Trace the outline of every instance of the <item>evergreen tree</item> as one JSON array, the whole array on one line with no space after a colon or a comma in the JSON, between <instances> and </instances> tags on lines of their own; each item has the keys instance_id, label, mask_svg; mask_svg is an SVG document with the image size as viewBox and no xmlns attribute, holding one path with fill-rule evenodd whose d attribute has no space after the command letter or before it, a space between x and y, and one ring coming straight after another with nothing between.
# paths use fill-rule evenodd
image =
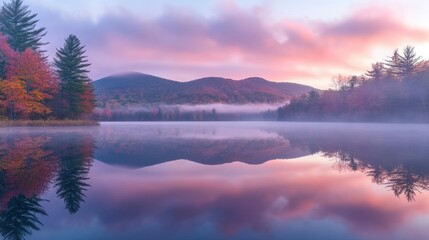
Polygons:
<instances>
[{"instance_id":1,"label":"evergreen tree","mask_svg":"<svg viewBox=\"0 0 429 240\"><path fill-rule=\"evenodd\" d=\"M62 161L61 169L59 174L57 178L57 183L54 185L58 188L57 193L58 197L64 200L67 210L72 214L76 213L80 209L80 205L84 200L85 196L85 192L90 185L85 182L90 179L86 176L89 174L89 165L84 162L76 162L73 158L71 162ZM63 159L66 160L71 160L69 159Z\"/></svg>"},{"instance_id":2,"label":"evergreen tree","mask_svg":"<svg viewBox=\"0 0 429 240\"><path fill-rule=\"evenodd\" d=\"M80 40L74 35L70 35L65 41L64 45L61 49L57 50L56 57L54 60L54 65L56 69L56 73L60 80L60 118L78 118L85 114L89 113L93 110L95 102L94 100L92 84L88 74L90 70L87 69L90 65L85 54L85 46L82 46Z\"/></svg>"},{"instance_id":3,"label":"evergreen tree","mask_svg":"<svg viewBox=\"0 0 429 240\"><path fill-rule=\"evenodd\" d=\"M93 157L94 141L91 137L80 137L75 139L68 139L64 142L62 138L55 141L61 144L59 155L60 159L60 170L55 180L56 193L59 198L64 200L65 208L72 214L76 213L80 208L82 202L85 202L85 193L90 186L87 182L90 178L88 177Z\"/></svg>"},{"instance_id":4,"label":"evergreen tree","mask_svg":"<svg viewBox=\"0 0 429 240\"><path fill-rule=\"evenodd\" d=\"M41 205L41 201L44 201L36 196L30 198L20 195L15 197L8 203L7 207L4 211L0 213L0 232L4 239L8 240L9 239L17 240L24 239L27 235L31 234L32 230L40 230L39 226L42 225L37 215L42 215L46 216L47 214Z\"/></svg>"},{"instance_id":5,"label":"evergreen tree","mask_svg":"<svg viewBox=\"0 0 429 240\"><path fill-rule=\"evenodd\" d=\"M408 80L420 71L421 63L421 57L417 55L414 49L414 47L408 46L406 46L403 51L403 55L401 56L400 54L400 60L398 66L399 74L404 80Z\"/></svg>"},{"instance_id":6,"label":"evergreen tree","mask_svg":"<svg viewBox=\"0 0 429 240\"><path fill-rule=\"evenodd\" d=\"M395 195L395 196L399 197L403 194L409 202L415 201L415 197L416 193L425 190L429 190L428 181L423 177L419 175L414 173L409 169L405 167L400 167L389 174L389 178L388 180L387 187L392 189Z\"/></svg>"},{"instance_id":7,"label":"evergreen tree","mask_svg":"<svg viewBox=\"0 0 429 240\"><path fill-rule=\"evenodd\" d=\"M12 0L8 3L5 3L2 8L0 14L0 31L8 37L8 41L13 50L20 52L24 52L28 48L40 52L40 47L46 44L41 41L42 37L46 36L46 29L42 27L37 29L36 24L40 21L36 18L38 14L33 14L28 8L28 6L24 5L22 0Z\"/></svg>"},{"instance_id":8,"label":"evergreen tree","mask_svg":"<svg viewBox=\"0 0 429 240\"><path fill-rule=\"evenodd\" d=\"M384 64L379 62L372 64L372 69L368 71L367 71L365 75L369 77L373 80L378 81L382 80L384 76Z\"/></svg>"},{"instance_id":9,"label":"evergreen tree","mask_svg":"<svg viewBox=\"0 0 429 240\"><path fill-rule=\"evenodd\" d=\"M58 197L64 200L65 204L67 210L72 214L76 213L80 209L80 205L84 200L85 196L85 192L90 185L87 183L90 166L90 159L80 150L79 146L75 146L70 148L68 153L61 157L61 169L58 176L56 180L57 193Z\"/></svg>"},{"instance_id":10,"label":"evergreen tree","mask_svg":"<svg viewBox=\"0 0 429 240\"><path fill-rule=\"evenodd\" d=\"M398 67L400 61L400 57L399 50L397 49L395 49L393 55L388 58L390 59L387 59L385 64L388 68L387 67L386 72L389 78L391 77L396 78L399 72Z\"/></svg>"},{"instance_id":11,"label":"evergreen tree","mask_svg":"<svg viewBox=\"0 0 429 240\"><path fill-rule=\"evenodd\" d=\"M402 55L398 53L398 50L396 50L391 58L387 60L386 65L389 66L388 73L397 77L401 80L408 80L419 72L421 69L422 62L421 61L421 57L416 55L414 48L410 46L406 46L403 51Z\"/></svg>"}]
</instances>

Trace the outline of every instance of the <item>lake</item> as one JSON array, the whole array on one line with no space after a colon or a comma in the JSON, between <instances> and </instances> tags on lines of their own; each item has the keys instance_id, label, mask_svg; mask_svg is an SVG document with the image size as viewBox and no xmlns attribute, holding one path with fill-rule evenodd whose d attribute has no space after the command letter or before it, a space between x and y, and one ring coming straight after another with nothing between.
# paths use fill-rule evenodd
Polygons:
<instances>
[{"instance_id":1,"label":"lake","mask_svg":"<svg viewBox=\"0 0 429 240\"><path fill-rule=\"evenodd\" d=\"M429 131L428 125L408 124L357 124L250 122L199 123L102 123L100 127L58 128L0 128L0 232L5 239L127 239L354 239L427 239L429 235Z\"/></svg>"}]
</instances>

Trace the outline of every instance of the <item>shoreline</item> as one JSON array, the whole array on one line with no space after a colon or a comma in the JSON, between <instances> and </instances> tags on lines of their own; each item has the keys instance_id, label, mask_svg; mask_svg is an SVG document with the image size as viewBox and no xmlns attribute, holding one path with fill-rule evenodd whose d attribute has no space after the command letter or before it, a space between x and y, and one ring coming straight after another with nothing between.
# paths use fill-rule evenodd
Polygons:
<instances>
[{"instance_id":1,"label":"shoreline","mask_svg":"<svg viewBox=\"0 0 429 240\"><path fill-rule=\"evenodd\" d=\"M15 121L0 121L0 128L17 127L70 127L91 126L100 126L100 123L98 121L86 120L19 120Z\"/></svg>"}]
</instances>

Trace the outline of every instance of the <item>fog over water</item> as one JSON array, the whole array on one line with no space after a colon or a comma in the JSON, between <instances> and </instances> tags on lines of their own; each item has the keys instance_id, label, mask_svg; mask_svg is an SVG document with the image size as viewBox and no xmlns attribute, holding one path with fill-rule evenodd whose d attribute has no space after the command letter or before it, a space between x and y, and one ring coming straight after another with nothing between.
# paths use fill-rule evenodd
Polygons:
<instances>
[{"instance_id":1,"label":"fog over water","mask_svg":"<svg viewBox=\"0 0 429 240\"><path fill-rule=\"evenodd\" d=\"M115 108L114 111L123 112L151 112L154 107L164 109L166 110L171 109L180 109L181 111L188 112L203 111L210 112L214 109L219 113L224 113L228 114L235 113L259 113L271 110L274 111L284 104L277 103L279 104L235 104L237 105L231 104L214 104L192 105L151 105L140 107L133 107Z\"/></svg>"},{"instance_id":2,"label":"fog over water","mask_svg":"<svg viewBox=\"0 0 429 240\"><path fill-rule=\"evenodd\" d=\"M187 104L183 105L173 105L155 104L134 106L132 105L120 107L97 108L94 113L94 117L100 120L109 121L218 121L233 120L237 121L252 120L277 120L277 110L285 103L278 103L276 104L214 104L192 105Z\"/></svg>"},{"instance_id":3,"label":"fog over water","mask_svg":"<svg viewBox=\"0 0 429 240\"><path fill-rule=\"evenodd\" d=\"M0 128L0 215L5 219L15 213L6 206L15 206L25 198L39 203L47 215L35 214L42 224L39 231L33 229L27 239L92 239L140 239L141 235L153 239L339 239L413 239L419 239L429 233L427 227L429 216L429 128L423 124L390 124L227 122L137 123L102 123L100 127L54 128ZM0 222L1 229L11 229L10 222Z\"/></svg>"}]
</instances>

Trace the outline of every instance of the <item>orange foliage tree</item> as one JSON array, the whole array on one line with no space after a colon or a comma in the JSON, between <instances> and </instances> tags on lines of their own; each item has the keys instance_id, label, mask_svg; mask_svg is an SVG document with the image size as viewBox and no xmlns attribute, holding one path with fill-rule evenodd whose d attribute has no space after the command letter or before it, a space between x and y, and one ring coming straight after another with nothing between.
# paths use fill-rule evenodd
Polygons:
<instances>
[{"instance_id":1,"label":"orange foliage tree","mask_svg":"<svg viewBox=\"0 0 429 240\"><path fill-rule=\"evenodd\" d=\"M13 51L8 45L7 40L4 36L0 35L0 56L5 63L4 70L5 74L0 82L0 106L5 113L6 111L10 119L15 119L19 117L27 119L33 116L45 116L52 111L47 105L47 101L53 98L54 94L58 91L58 81L53 71L46 60L41 54L31 49L28 49L21 53Z\"/></svg>"}]
</instances>

